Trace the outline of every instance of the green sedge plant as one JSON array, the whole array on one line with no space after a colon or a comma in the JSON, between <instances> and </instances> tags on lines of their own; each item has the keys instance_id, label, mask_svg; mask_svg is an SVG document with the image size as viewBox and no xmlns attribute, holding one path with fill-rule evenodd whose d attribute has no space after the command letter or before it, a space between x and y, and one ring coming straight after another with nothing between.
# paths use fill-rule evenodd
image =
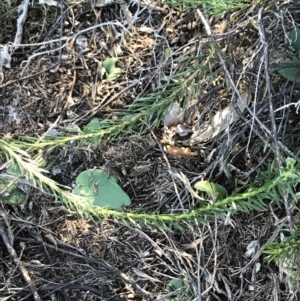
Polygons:
<instances>
[{"instance_id":1,"label":"green sedge plant","mask_svg":"<svg viewBox=\"0 0 300 301\"><path fill-rule=\"evenodd\" d=\"M89 218L93 220L108 218L119 220L139 226L157 227L167 229L171 226L175 226L180 227L180 223L184 221L190 224L200 223L205 224L215 216L225 219L227 213L248 212L251 210L264 210L267 206L268 200L273 199L280 207L281 203L281 194L282 190L287 191L290 195L296 197L293 192L294 186L299 183L300 170L299 165L295 159L288 158L284 168L270 168L266 171L262 172L260 176L264 178L265 182L262 186L256 187L253 183L245 192L237 193L232 193L230 196L224 197L225 191L218 186L211 184L212 190L208 190L207 194L211 196L216 192L216 196L220 195L223 197L216 197L215 201L210 204L195 208L183 213L175 214L157 214L145 213L125 212L94 205L90 198L93 191L96 191L95 185L99 180L91 170L82 186L89 186L88 196L86 191L81 193L75 193L59 185L54 181L46 176L46 171L38 167L35 161L31 160L24 151L17 149L11 150L11 145L0 139L0 149L10 154L10 158L19 169L28 183L62 200L67 207L74 210L83 217ZM199 183L194 188L205 191L203 188L199 189ZM90 180L91 184L87 184Z\"/></svg>"},{"instance_id":2,"label":"green sedge plant","mask_svg":"<svg viewBox=\"0 0 300 301\"><path fill-rule=\"evenodd\" d=\"M229 11L240 11L245 9L251 6L255 6L257 3L261 3L264 1L246 0L213 0L209 1L205 0L167 0L166 3L172 6L181 7L185 9L197 8L198 7L203 7L207 12L210 16L219 16Z\"/></svg>"}]
</instances>

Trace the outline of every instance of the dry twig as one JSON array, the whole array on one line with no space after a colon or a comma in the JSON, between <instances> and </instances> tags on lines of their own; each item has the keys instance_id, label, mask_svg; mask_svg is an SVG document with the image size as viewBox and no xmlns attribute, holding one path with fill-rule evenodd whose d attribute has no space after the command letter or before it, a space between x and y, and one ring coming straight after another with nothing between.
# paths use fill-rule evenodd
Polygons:
<instances>
[{"instance_id":1,"label":"dry twig","mask_svg":"<svg viewBox=\"0 0 300 301\"><path fill-rule=\"evenodd\" d=\"M283 165L282 160L280 153L280 147L277 135L277 131L274 113L272 98L270 78L269 69L269 65L268 46L265 35L265 31L264 26L262 20L262 14L263 10L260 7L258 15L258 26L261 40L263 47L263 52L265 68L265 74L268 96L269 110L271 121L271 125L272 127L271 132L271 136L274 142L275 148L275 153L278 165L280 168ZM282 193L283 195L284 202L288 223L291 231L294 232L294 225L291 212L291 207L289 203L287 194L284 189Z\"/></svg>"},{"instance_id":2,"label":"dry twig","mask_svg":"<svg viewBox=\"0 0 300 301\"><path fill-rule=\"evenodd\" d=\"M42 301L38 293L34 283L31 278L27 270L20 259L19 259L17 254L15 250L12 246L11 242L4 228L4 225L3 220L0 220L0 234L7 249L15 264L19 269L24 279L28 285L35 301Z\"/></svg>"}]
</instances>

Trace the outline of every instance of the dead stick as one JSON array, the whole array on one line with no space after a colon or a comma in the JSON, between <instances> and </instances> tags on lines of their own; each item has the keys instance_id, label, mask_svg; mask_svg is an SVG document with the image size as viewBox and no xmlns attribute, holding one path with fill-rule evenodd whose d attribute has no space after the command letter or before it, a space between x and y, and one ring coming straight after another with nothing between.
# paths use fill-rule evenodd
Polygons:
<instances>
[{"instance_id":1,"label":"dead stick","mask_svg":"<svg viewBox=\"0 0 300 301\"><path fill-rule=\"evenodd\" d=\"M2 221L0 221L0 234L6 246L9 253L13 259L14 262L16 266L18 266L21 273L24 279L27 283L28 284L33 296L35 301L42 301L42 300L38 294L34 283L33 283L27 270L19 259L15 250L12 246L10 241L4 229L4 226Z\"/></svg>"},{"instance_id":2,"label":"dead stick","mask_svg":"<svg viewBox=\"0 0 300 301\"><path fill-rule=\"evenodd\" d=\"M258 25L261 42L263 46L263 52L265 68L265 77L268 96L269 107L269 111L271 120L271 125L272 129L271 131L272 135L271 135L275 145L275 153L277 161L278 166L281 167L283 166L283 161L281 157L276 125L274 109L272 100L271 85L269 70L269 63L268 46L265 34L265 30L263 22L263 9L260 7L258 15ZM286 190L287 189L283 189L282 194L288 222L292 235L294 235L295 228L294 223L292 216L291 209L291 204L289 203L288 194Z\"/></svg>"}]
</instances>

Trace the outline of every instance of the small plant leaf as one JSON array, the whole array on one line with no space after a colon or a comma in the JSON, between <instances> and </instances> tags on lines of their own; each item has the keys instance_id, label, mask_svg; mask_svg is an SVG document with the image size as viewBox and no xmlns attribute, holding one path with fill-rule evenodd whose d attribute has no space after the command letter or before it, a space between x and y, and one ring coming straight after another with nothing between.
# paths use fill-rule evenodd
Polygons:
<instances>
[{"instance_id":1,"label":"small plant leaf","mask_svg":"<svg viewBox=\"0 0 300 301\"><path fill-rule=\"evenodd\" d=\"M110 73L114 70L115 66L118 61L118 59L116 58L110 58L106 59L106 60L102 62L102 66L105 68L107 73Z\"/></svg>"},{"instance_id":2,"label":"small plant leaf","mask_svg":"<svg viewBox=\"0 0 300 301\"><path fill-rule=\"evenodd\" d=\"M93 118L85 127L84 125L83 132L85 134L92 134L96 133L101 129L101 125L99 119L97 118ZM91 143L95 140L92 136L91 138L88 138L87 141Z\"/></svg>"},{"instance_id":3,"label":"small plant leaf","mask_svg":"<svg viewBox=\"0 0 300 301\"><path fill-rule=\"evenodd\" d=\"M295 49L295 51L300 51L300 28L298 27L297 27L290 31L288 35L289 41L288 40L289 45Z\"/></svg>"},{"instance_id":4,"label":"small plant leaf","mask_svg":"<svg viewBox=\"0 0 300 301\"><path fill-rule=\"evenodd\" d=\"M208 181L197 181L199 182L195 183L194 188L200 191L206 192L209 196L213 196L215 192L213 191L213 187L211 183Z\"/></svg>"},{"instance_id":5,"label":"small plant leaf","mask_svg":"<svg viewBox=\"0 0 300 301\"><path fill-rule=\"evenodd\" d=\"M188 291L188 295L192 295L192 293L189 288L190 288L190 286L189 282L185 279L173 278L175 279L170 280L167 286L167 290L171 292L181 288L184 289L184 288ZM173 296L172 296L166 299L168 301L185 301L188 299L184 297L183 298L182 293L182 292L177 295Z\"/></svg>"},{"instance_id":6,"label":"small plant leaf","mask_svg":"<svg viewBox=\"0 0 300 301\"><path fill-rule=\"evenodd\" d=\"M169 291L175 290L183 287L184 285L183 281L182 280L178 278L173 278L175 279L172 279L169 283L168 287L167 287Z\"/></svg>"},{"instance_id":7,"label":"small plant leaf","mask_svg":"<svg viewBox=\"0 0 300 301\"><path fill-rule=\"evenodd\" d=\"M9 195L7 196L0 197L0 200L4 203L8 203L14 205L19 205L23 204L23 203L25 199L25 195L23 191L15 186L14 185L14 189L10 192L9 191Z\"/></svg>"},{"instance_id":8,"label":"small plant leaf","mask_svg":"<svg viewBox=\"0 0 300 301\"><path fill-rule=\"evenodd\" d=\"M102 62L102 68L103 66L107 73L106 82L111 81L116 79L120 76L121 70L120 68L116 67L116 62L117 64L118 60L117 58L109 58Z\"/></svg>"},{"instance_id":9,"label":"small plant leaf","mask_svg":"<svg viewBox=\"0 0 300 301\"><path fill-rule=\"evenodd\" d=\"M7 173L12 175L19 176L21 175L21 171L18 165L17 164L13 164L7 169Z\"/></svg>"},{"instance_id":10,"label":"small plant leaf","mask_svg":"<svg viewBox=\"0 0 300 301\"><path fill-rule=\"evenodd\" d=\"M238 145L236 145L232 148L231 153L232 154L237 154L239 150L239 149Z\"/></svg>"},{"instance_id":11,"label":"small plant leaf","mask_svg":"<svg viewBox=\"0 0 300 301\"><path fill-rule=\"evenodd\" d=\"M164 58L167 60L170 56L171 52L169 48L165 48L164 53Z\"/></svg>"},{"instance_id":12,"label":"small plant leaf","mask_svg":"<svg viewBox=\"0 0 300 301\"><path fill-rule=\"evenodd\" d=\"M218 198L217 196L218 199L223 199L227 197L228 193L226 189L226 188L219 184L214 184L215 188L215 190L218 194Z\"/></svg>"},{"instance_id":13,"label":"small plant leaf","mask_svg":"<svg viewBox=\"0 0 300 301\"><path fill-rule=\"evenodd\" d=\"M7 203L15 205L19 205L23 203L25 199L25 195L22 190L17 187L18 186L18 182L10 178L0 178L0 201L4 203ZM20 169L19 168L16 164L12 164L7 170L7 174L18 177L21 173Z\"/></svg>"},{"instance_id":14,"label":"small plant leaf","mask_svg":"<svg viewBox=\"0 0 300 301\"><path fill-rule=\"evenodd\" d=\"M110 178L105 171L96 169L90 169L80 173L76 179L77 187L73 191L74 194L80 196L82 201L89 205L100 207L104 207L108 209L118 209L122 206L129 206L131 203L129 196L125 193L117 183L116 179L110 175Z\"/></svg>"},{"instance_id":15,"label":"small plant leaf","mask_svg":"<svg viewBox=\"0 0 300 301\"><path fill-rule=\"evenodd\" d=\"M221 185L207 181L202 180L195 183L194 188L200 191L206 192L209 197L212 197L218 199L216 200L224 199L227 195L227 190Z\"/></svg>"},{"instance_id":16,"label":"small plant leaf","mask_svg":"<svg viewBox=\"0 0 300 301\"><path fill-rule=\"evenodd\" d=\"M287 59L282 62L283 67L277 68L277 71L285 78L293 82L297 82L296 83L300 82L300 59L296 57L291 58L293 59Z\"/></svg>"},{"instance_id":17,"label":"small plant leaf","mask_svg":"<svg viewBox=\"0 0 300 301\"><path fill-rule=\"evenodd\" d=\"M83 132L85 134L92 134L96 132L101 129L101 127L100 122L98 118L93 118L85 127L84 125Z\"/></svg>"}]
</instances>

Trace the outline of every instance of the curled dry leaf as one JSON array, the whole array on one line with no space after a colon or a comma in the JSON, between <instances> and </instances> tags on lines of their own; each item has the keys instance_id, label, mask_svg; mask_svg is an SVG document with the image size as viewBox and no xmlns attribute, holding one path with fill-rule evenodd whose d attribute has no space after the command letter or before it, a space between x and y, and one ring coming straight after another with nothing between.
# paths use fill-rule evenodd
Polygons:
<instances>
[{"instance_id":1,"label":"curled dry leaf","mask_svg":"<svg viewBox=\"0 0 300 301\"><path fill-rule=\"evenodd\" d=\"M97 0L94 5L95 5L95 7L99 8L108 6L109 5L121 3L124 1L120 0Z\"/></svg>"},{"instance_id":2,"label":"curled dry leaf","mask_svg":"<svg viewBox=\"0 0 300 301\"><path fill-rule=\"evenodd\" d=\"M57 1L51 0L39 0L39 4L45 4L51 6L57 6L58 5Z\"/></svg>"},{"instance_id":3,"label":"curled dry leaf","mask_svg":"<svg viewBox=\"0 0 300 301\"><path fill-rule=\"evenodd\" d=\"M199 129L195 131L191 137L191 144L202 142L206 142L212 139L218 135L222 132L228 130L231 124L239 119L239 115L236 111L232 104L230 106L220 111L216 112L216 114L212 117L211 121L205 123L201 125ZM245 110L246 106L250 101L251 95L248 89L241 94L242 99L238 98L237 101L237 105L240 111L242 112Z\"/></svg>"},{"instance_id":4,"label":"curled dry leaf","mask_svg":"<svg viewBox=\"0 0 300 301\"><path fill-rule=\"evenodd\" d=\"M151 27L145 26L144 25L140 27L139 30L140 32L147 33L149 34L154 32L154 31Z\"/></svg>"},{"instance_id":5,"label":"curled dry leaf","mask_svg":"<svg viewBox=\"0 0 300 301\"><path fill-rule=\"evenodd\" d=\"M182 137L187 135L192 132L191 128L190 128L183 124L178 124L176 127L176 133L180 135Z\"/></svg>"},{"instance_id":6,"label":"curled dry leaf","mask_svg":"<svg viewBox=\"0 0 300 301\"><path fill-rule=\"evenodd\" d=\"M6 45L1 48L3 49L0 49L0 70L2 70L2 67L8 68L12 67L10 65L11 60L11 56L9 52L8 47L7 45Z\"/></svg>"},{"instance_id":7,"label":"curled dry leaf","mask_svg":"<svg viewBox=\"0 0 300 301\"><path fill-rule=\"evenodd\" d=\"M180 108L178 103L176 101L172 106L172 107L169 113L165 115L164 122L165 126L168 128L175 125L175 126L180 123L179 114L179 110Z\"/></svg>"},{"instance_id":8,"label":"curled dry leaf","mask_svg":"<svg viewBox=\"0 0 300 301\"><path fill-rule=\"evenodd\" d=\"M253 258L257 253L260 249L260 244L258 240L254 240L250 242L247 246L247 248L246 246L247 252L245 254L246 258L247 257Z\"/></svg>"},{"instance_id":9,"label":"curled dry leaf","mask_svg":"<svg viewBox=\"0 0 300 301\"><path fill-rule=\"evenodd\" d=\"M198 152L196 151L192 152L190 148L183 147L179 147L168 145L167 144L164 148L165 151L169 154L175 157L182 158L192 158L198 155Z\"/></svg>"},{"instance_id":10,"label":"curled dry leaf","mask_svg":"<svg viewBox=\"0 0 300 301\"><path fill-rule=\"evenodd\" d=\"M83 35L79 35L76 40L76 44L79 48L81 51L85 51L88 47L88 41L87 37Z\"/></svg>"}]
</instances>

